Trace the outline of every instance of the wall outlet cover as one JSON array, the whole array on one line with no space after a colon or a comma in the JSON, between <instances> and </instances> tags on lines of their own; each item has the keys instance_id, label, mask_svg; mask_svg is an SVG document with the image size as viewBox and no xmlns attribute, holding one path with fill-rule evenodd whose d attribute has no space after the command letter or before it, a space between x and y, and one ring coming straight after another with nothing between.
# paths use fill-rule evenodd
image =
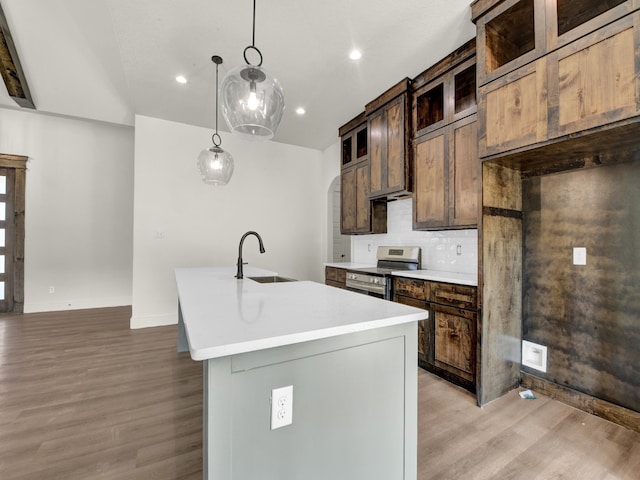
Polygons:
<instances>
[{"instance_id":1,"label":"wall outlet cover","mask_svg":"<svg viewBox=\"0 0 640 480\"><path fill-rule=\"evenodd\" d=\"M277 429L292 424L293 396L293 385L277 388L272 390L271 399L271 430Z\"/></svg>"},{"instance_id":2,"label":"wall outlet cover","mask_svg":"<svg viewBox=\"0 0 640 480\"><path fill-rule=\"evenodd\" d=\"M548 347L524 340L522 342L522 365L544 372L547 372L547 348Z\"/></svg>"}]
</instances>

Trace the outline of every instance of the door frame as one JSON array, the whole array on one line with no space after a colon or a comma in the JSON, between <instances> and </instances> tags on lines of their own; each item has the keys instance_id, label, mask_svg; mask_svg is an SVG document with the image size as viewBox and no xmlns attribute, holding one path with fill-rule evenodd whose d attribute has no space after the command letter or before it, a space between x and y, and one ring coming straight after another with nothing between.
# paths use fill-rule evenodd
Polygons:
<instances>
[{"instance_id":1,"label":"door frame","mask_svg":"<svg viewBox=\"0 0 640 480\"><path fill-rule=\"evenodd\" d=\"M6 266L5 271L8 277L5 282L5 313L23 313L24 307L24 251L25 229L25 205L26 165L28 157L8 154L0 154L0 168L13 170L13 178L12 185L7 184L7 195L12 196L7 201L7 206L12 205L12 212L7 210L6 223L12 222L13 234L11 238L6 238L5 245L12 243L11 259L6 259Z\"/></svg>"}]
</instances>

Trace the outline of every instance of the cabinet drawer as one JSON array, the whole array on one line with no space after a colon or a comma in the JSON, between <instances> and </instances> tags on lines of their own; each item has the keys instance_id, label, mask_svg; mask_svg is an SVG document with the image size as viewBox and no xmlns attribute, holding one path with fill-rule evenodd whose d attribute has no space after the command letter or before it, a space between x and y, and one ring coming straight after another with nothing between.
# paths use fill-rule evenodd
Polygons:
<instances>
[{"instance_id":1,"label":"cabinet drawer","mask_svg":"<svg viewBox=\"0 0 640 480\"><path fill-rule=\"evenodd\" d=\"M444 305L472 310L475 310L477 306L477 287L453 284L443 283L431 282L431 302Z\"/></svg>"},{"instance_id":2,"label":"cabinet drawer","mask_svg":"<svg viewBox=\"0 0 640 480\"><path fill-rule=\"evenodd\" d=\"M430 286L429 282L423 280L406 278L394 278L393 291L395 295L407 297L411 297L417 300L428 301L430 297ZM426 307L418 307L422 309Z\"/></svg>"},{"instance_id":3,"label":"cabinet drawer","mask_svg":"<svg viewBox=\"0 0 640 480\"><path fill-rule=\"evenodd\" d=\"M326 267L325 272L326 280L337 281L337 282L346 283L346 270L341 268L333 267Z\"/></svg>"}]
</instances>

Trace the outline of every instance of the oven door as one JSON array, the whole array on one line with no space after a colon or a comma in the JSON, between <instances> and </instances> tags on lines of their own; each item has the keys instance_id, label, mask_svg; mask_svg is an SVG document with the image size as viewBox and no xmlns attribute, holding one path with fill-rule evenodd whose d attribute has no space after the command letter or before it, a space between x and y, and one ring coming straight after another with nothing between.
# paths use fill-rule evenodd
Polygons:
<instances>
[{"instance_id":1,"label":"oven door","mask_svg":"<svg viewBox=\"0 0 640 480\"><path fill-rule=\"evenodd\" d=\"M390 300L390 290L387 285L386 278L376 276L375 277L378 282L374 283L370 280L375 276L373 276L358 274L353 274L348 272L346 278L346 286L347 290L366 295L372 296L383 299Z\"/></svg>"}]
</instances>

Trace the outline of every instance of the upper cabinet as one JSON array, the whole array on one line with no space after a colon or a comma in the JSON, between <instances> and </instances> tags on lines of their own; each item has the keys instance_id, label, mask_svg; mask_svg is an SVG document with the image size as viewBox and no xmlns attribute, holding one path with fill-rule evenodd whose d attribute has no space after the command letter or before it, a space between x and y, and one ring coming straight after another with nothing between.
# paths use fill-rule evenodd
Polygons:
<instances>
[{"instance_id":1,"label":"upper cabinet","mask_svg":"<svg viewBox=\"0 0 640 480\"><path fill-rule=\"evenodd\" d=\"M480 162L478 157L475 45L475 38L415 78L412 85L413 95L412 110L414 131L413 212L413 229L418 230L439 230L457 228L477 228L480 196Z\"/></svg>"},{"instance_id":2,"label":"upper cabinet","mask_svg":"<svg viewBox=\"0 0 640 480\"><path fill-rule=\"evenodd\" d=\"M479 140L480 157L487 159L514 155L524 158L531 149L545 147L545 154L588 156L593 149L622 148L633 145L640 130L640 56L640 0L478 0L472 4L472 16L477 25ZM610 136L607 130L623 125L627 130Z\"/></svg>"},{"instance_id":3,"label":"upper cabinet","mask_svg":"<svg viewBox=\"0 0 640 480\"><path fill-rule=\"evenodd\" d=\"M476 91L476 78L475 39L470 41L414 79L412 84L413 96L412 106L413 136L415 138L477 112Z\"/></svg>"},{"instance_id":4,"label":"upper cabinet","mask_svg":"<svg viewBox=\"0 0 640 480\"><path fill-rule=\"evenodd\" d=\"M344 168L368 159L368 144L366 118L363 113L340 129L341 141L342 148L341 155L341 166Z\"/></svg>"},{"instance_id":5,"label":"upper cabinet","mask_svg":"<svg viewBox=\"0 0 640 480\"><path fill-rule=\"evenodd\" d=\"M407 196L411 191L411 181L410 177L412 161L412 152L410 146L411 122L409 96L410 80L406 78L365 106L369 141L370 183L371 187L369 195L371 199Z\"/></svg>"},{"instance_id":6,"label":"upper cabinet","mask_svg":"<svg viewBox=\"0 0 640 480\"><path fill-rule=\"evenodd\" d=\"M369 199L370 185L370 168L368 150L367 120L365 114L363 113L338 129L341 140L341 200L340 204L341 234L350 234L386 233L386 204L382 202L373 202Z\"/></svg>"}]
</instances>

